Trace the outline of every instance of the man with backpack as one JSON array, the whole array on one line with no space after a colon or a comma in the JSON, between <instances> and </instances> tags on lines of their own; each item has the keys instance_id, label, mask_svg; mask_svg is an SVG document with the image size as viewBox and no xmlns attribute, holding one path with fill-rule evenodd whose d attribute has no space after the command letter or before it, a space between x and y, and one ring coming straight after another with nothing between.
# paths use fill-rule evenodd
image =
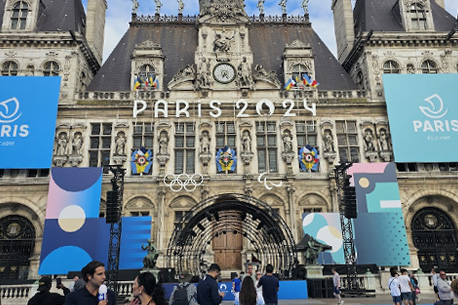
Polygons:
<instances>
[{"instance_id":1,"label":"man with backpack","mask_svg":"<svg viewBox=\"0 0 458 305\"><path fill-rule=\"evenodd\" d=\"M176 286L174 288L170 297L169 301L169 305L197 305L196 297L197 295L197 290L196 286L190 283L193 274L183 273L179 277L180 283Z\"/></svg>"}]
</instances>

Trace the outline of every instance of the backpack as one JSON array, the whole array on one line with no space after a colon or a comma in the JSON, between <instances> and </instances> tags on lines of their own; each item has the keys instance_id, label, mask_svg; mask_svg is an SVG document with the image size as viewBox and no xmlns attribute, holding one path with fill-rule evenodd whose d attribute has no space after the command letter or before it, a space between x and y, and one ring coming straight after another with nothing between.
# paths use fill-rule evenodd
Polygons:
<instances>
[{"instance_id":1,"label":"backpack","mask_svg":"<svg viewBox=\"0 0 458 305\"><path fill-rule=\"evenodd\" d=\"M188 294L187 290L190 284L186 284L188 285L182 285L184 286L179 285L175 291L174 296L173 294L174 299L172 305L188 305L190 302L192 298L188 299Z\"/></svg>"}]
</instances>

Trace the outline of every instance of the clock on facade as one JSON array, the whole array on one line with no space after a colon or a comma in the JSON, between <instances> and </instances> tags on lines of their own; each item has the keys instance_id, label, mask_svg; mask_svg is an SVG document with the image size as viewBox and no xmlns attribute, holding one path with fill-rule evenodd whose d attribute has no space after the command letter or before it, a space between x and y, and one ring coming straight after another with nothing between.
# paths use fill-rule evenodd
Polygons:
<instances>
[{"instance_id":1,"label":"clock on facade","mask_svg":"<svg viewBox=\"0 0 458 305\"><path fill-rule=\"evenodd\" d=\"M213 75L216 81L225 84L232 82L235 78L235 68L231 65L227 63L222 63L220 64L219 64L214 68Z\"/></svg>"}]
</instances>

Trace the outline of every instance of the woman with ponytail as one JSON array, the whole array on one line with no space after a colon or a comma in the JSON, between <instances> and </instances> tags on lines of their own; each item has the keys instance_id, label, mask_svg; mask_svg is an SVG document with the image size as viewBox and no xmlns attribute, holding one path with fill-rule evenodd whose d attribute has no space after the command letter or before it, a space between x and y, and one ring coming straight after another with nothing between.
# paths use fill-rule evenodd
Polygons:
<instances>
[{"instance_id":1,"label":"woman with ponytail","mask_svg":"<svg viewBox=\"0 0 458 305\"><path fill-rule=\"evenodd\" d=\"M156 279L154 275L148 272L143 272L138 275L135 279L134 283L132 287L133 291L133 299L130 303L130 305L135 305L139 304L146 305L166 305L164 291L160 283L156 283Z\"/></svg>"}]
</instances>

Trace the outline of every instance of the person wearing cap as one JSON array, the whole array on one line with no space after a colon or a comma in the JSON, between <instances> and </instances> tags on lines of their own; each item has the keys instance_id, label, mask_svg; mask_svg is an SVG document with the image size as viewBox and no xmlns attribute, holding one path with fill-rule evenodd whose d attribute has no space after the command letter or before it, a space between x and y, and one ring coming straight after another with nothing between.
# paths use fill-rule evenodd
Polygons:
<instances>
[{"instance_id":1,"label":"person wearing cap","mask_svg":"<svg viewBox=\"0 0 458 305\"><path fill-rule=\"evenodd\" d=\"M52 284L52 279L47 276L43 276L39 281L38 292L28 301L27 305L63 305L65 302L65 296L57 293L51 293L50 291ZM68 288L64 287L62 283L56 287L64 291L64 295L66 295L70 292Z\"/></svg>"}]
</instances>

